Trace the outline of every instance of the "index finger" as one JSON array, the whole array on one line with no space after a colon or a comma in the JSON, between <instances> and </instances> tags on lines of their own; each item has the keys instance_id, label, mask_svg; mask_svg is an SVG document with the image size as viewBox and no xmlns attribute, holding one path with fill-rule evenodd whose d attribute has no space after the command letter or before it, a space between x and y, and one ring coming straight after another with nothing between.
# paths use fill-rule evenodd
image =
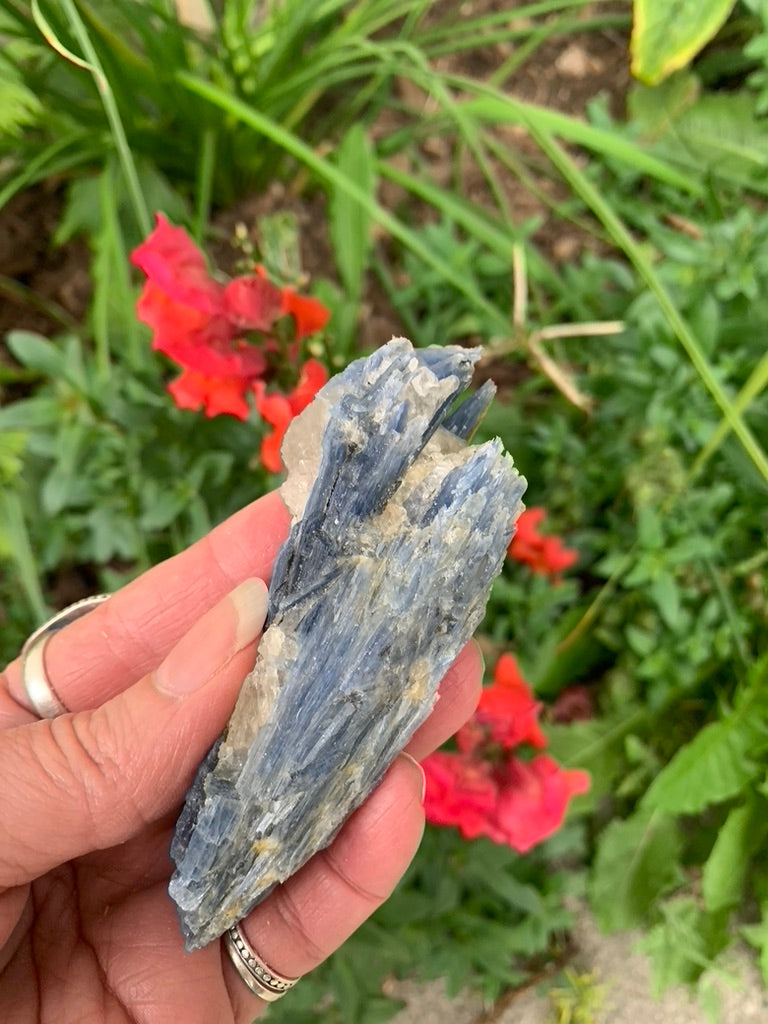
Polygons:
<instances>
[{"instance_id":1,"label":"index finger","mask_svg":"<svg viewBox=\"0 0 768 1024\"><path fill-rule=\"evenodd\" d=\"M155 669L190 627L221 598L246 578L257 577L269 580L274 559L288 532L291 519L276 490L245 507L187 550L149 570L86 615L51 636L45 648L46 672L60 699L71 712L98 707ZM6 727L31 718L22 708L29 707L21 682L20 658L6 668L5 685L17 708L4 708L0 698L0 714Z\"/></svg>"}]
</instances>

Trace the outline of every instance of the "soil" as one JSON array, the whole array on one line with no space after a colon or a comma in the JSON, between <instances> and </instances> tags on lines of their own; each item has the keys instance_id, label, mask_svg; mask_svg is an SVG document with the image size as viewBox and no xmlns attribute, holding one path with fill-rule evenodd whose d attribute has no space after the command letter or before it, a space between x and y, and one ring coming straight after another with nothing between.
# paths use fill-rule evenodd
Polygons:
<instances>
[{"instance_id":1,"label":"soil","mask_svg":"<svg viewBox=\"0 0 768 1024\"><path fill-rule=\"evenodd\" d=\"M0 212L0 339L11 329L26 329L49 335L83 322L90 298L90 251L81 240L57 246L53 239L63 206L66 182L54 179L15 196ZM590 100L604 93L613 112L620 115L628 82L627 37L619 31L593 31L547 41L504 82L504 89L518 98L582 117ZM278 210L292 210L299 225L304 269L309 277L328 274L334 263L325 227L327 221L323 195L296 194L276 183L263 194L248 197L214 217L215 234L222 240L209 246L213 262L231 273L240 253L231 240L239 223L253 233L260 217ZM501 170L500 177L508 206L520 221L535 217L541 222L533 238L554 264L572 260L595 241L586 233L552 218L548 203L564 196L565 188L544 174L536 174L536 149L523 130L510 126L503 131L532 169L541 196L536 196L511 173ZM381 287L371 277L361 317L361 346L369 347L387 340L401 328ZM492 44L472 52L439 59L439 68L485 80L513 53L509 44ZM434 136L422 141L422 152L437 185L455 180L456 166L450 140ZM430 15L437 18L452 10L457 17L511 9L510 0L472 0L468 3L441 0ZM461 190L467 199L492 209L492 201L482 175L471 161L465 159L460 166ZM399 83L402 105L418 112L430 101L406 82ZM401 205L405 197L394 185L382 184L381 201L390 208ZM0 344L0 368L12 358ZM12 396L0 386L0 403ZM392 128L391 119L378 130ZM418 209L412 212L415 219L422 215Z\"/></svg>"}]
</instances>

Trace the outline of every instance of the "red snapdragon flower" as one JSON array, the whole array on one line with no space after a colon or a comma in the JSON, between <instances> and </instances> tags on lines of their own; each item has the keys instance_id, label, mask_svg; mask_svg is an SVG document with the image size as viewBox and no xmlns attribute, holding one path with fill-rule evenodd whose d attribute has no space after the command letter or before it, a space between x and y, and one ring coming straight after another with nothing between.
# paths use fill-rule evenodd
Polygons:
<instances>
[{"instance_id":1,"label":"red snapdragon flower","mask_svg":"<svg viewBox=\"0 0 768 1024\"><path fill-rule=\"evenodd\" d=\"M304 364L296 387L287 395L275 393L267 394L264 381L255 381L254 388L257 409L262 418L275 429L263 440L260 453L262 463L270 472L279 473L283 468L280 451L285 432L292 419L307 407L319 390L328 381L328 374L324 366L314 359L309 359Z\"/></svg>"},{"instance_id":2,"label":"red snapdragon flower","mask_svg":"<svg viewBox=\"0 0 768 1024\"><path fill-rule=\"evenodd\" d=\"M538 527L546 517L546 510L537 506L524 511L517 520L516 530L508 549L509 557L530 567L532 572L557 578L561 573L572 566L578 560L578 552L565 547L561 539L553 535L543 535L538 532Z\"/></svg>"},{"instance_id":3,"label":"red snapdragon flower","mask_svg":"<svg viewBox=\"0 0 768 1024\"><path fill-rule=\"evenodd\" d=\"M296 339L300 340L322 329L328 322L330 315L329 311L319 300L297 294L290 286L284 286L281 291L281 314L293 317L296 328ZM267 272L263 264L256 264L254 268L256 275L263 279L267 280Z\"/></svg>"},{"instance_id":4,"label":"red snapdragon flower","mask_svg":"<svg viewBox=\"0 0 768 1024\"><path fill-rule=\"evenodd\" d=\"M495 823L505 842L520 853L524 853L555 832L562 825L570 799L589 791L590 781L588 773L575 769L564 770L549 756L541 754L526 762L514 757L505 762L503 774L500 779Z\"/></svg>"},{"instance_id":5,"label":"red snapdragon flower","mask_svg":"<svg viewBox=\"0 0 768 1024\"><path fill-rule=\"evenodd\" d=\"M510 750L522 743L528 743L539 749L545 748L547 742L538 721L541 704L536 701L521 674L515 658L509 652L501 655L496 665L493 684L483 688L477 708L473 717L456 735L456 742L461 752L470 753L481 745L498 744L505 750Z\"/></svg>"},{"instance_id":6,"label":"red snapdragon flower","mask_svg":"<svg viewBox=\"0 0 768 1024\"><path fill-rule=\"evenodd\" d=\"M193 410L203 409L208 418L223 414L228 414L243 420L247 419L250 410L243 393L243 379L239 377L221 377L207 376L192 370L184 370L181 375L167 386L178 408Z\"/></svg>"},{"instance_id":7,"label":"red snapdragon flower","mask_svg":"<svg viewBox=\"0 0 768 1024\"><path fill-rule=\"evenodd\" d=\"M427 781L425 807L426 819L436 825L457 826L465 838L472 839L482 835L524 853L556 831L562 823L571 797L589 790L589 775L581 770L564 770L547 755L539 754L529 760L522 760L515 752L522 743L541 749L547 744L538 722L540 707L520 673L515 659L507 653L497 663L493 684L483 690L476 714L456 735L458 752L437 751L423 761Z\"/></svg>"},{"instance_id":8,"label":"red snapdragon flower","mask_svg":"<svg viewBox=\"0 0 768 1024\"><path fill-rule=\"evenodd\" d=\"M282 288L281 301L281 310L283 314L292 316L296 326L296 339L300 340L323 329L329 320L330 312L320 301L311 297L299 295L289 287Z\"/></svg>"},{"instance_id":9,"label":"red snapdragon flower","mask_svg":"<svg viewBox=\"0 0 768 1024\"><path fill-rule=\"evenodd\" d=\"M324 326L330 314L317 300L300 296L289 288L277 288L262 271L221 283L210 276L203 254L183 229L174 227L159 213L155 230L131 255L132 262L148 276L136 309L140 319L153 329L153 348L165 354L185 371L168 388L179 408L204 409L208 417L224 413L246 420L250 409L246 399L255 381L270 372L270 361L281 354L273 331L278 320L287 315L293 319L296 356L300 340Z\"/></svg>"},{"instance_id":10,"label":"red snapdragon flower","mask_svg":"<svg viewBox=\"0 0 768 1024\"><path fill-rule=\"evenodd\" d=\"M481 760L463 757L444 751L438 750L428 756L422 763L426 778L426 784L424 808L427 820L434 824L444 826L458 826L465 838L472 839L488 834L494 820L498 795L497 785L491 776L491 765Z\"/></svg>"}]
</instances>

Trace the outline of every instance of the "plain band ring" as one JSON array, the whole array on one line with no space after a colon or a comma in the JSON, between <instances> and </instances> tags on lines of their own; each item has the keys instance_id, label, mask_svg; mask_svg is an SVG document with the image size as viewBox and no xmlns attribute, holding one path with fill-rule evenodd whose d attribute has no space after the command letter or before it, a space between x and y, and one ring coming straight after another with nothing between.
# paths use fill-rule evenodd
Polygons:
<instances>
[{"instance_id":1,"label":"plain band ring","mask_svg":"<svg viewBox=\"0 0 768 1024\"><path fill-rule=\"evenodd\" d=\"M240 927L236 924L227 930L224 936L225 947L236 970L251 992L266 1002L273 1002L285 995L300 978L287 978L278 974L264 963L247 941Z\"/></svg>"},{"instance_id":2,"label":"plain band ring","mask_svg":"<svg viewBox=\"0 0 768 1024\"><path fill-rule=\"evenodd\" d=\"M50 637L71 622L81 617L109 598L109 594L99 594L80 600L60 611L35 630L24 644L21 655L22 662L21 667L22 685L32 708L39 717L51 719L66 713L68 710L57 695L47 676L45 666L45 647Z\"/></svg>"}]
</instances>

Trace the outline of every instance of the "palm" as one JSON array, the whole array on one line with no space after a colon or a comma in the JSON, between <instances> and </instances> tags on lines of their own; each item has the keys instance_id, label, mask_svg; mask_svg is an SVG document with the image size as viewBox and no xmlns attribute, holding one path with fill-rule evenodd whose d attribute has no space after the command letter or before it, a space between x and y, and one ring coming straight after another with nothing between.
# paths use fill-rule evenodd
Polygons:
<instances>
[{"instance_id":1,"label":"palm","mask_svg":"<svg viewBox=\"0 0 768 1024\"><path fill-rule=\"evenodd\" d=\"M219 943L191 955L184 951L175 911L166 893L170 867L167 854L172 826L165 821L117 848L86 855L59 867L32 884L31 901L35 913L16 958L31 956L34 982L18 1018L19 1024L50 1020L103 1021L109 1024L132 1024L191 1019L205 1006L212 1008L209 1019L223 1022L235 1018L221 1009L229 1004Z\"/></svg>"}]
</instances>

